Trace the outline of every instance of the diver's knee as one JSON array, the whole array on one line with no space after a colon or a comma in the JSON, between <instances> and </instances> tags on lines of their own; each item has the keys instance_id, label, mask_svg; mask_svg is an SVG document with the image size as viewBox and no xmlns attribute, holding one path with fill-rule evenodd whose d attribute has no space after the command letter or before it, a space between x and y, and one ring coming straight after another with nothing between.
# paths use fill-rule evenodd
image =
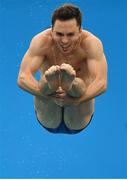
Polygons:
<instances>
[{"instance_id":1,"label":"diver's knee","mask_svg":"<svg viewBox=\"0 0 127 180\"><path fill-rule=\"evenodd\" d=\"M68 92L69 95L73 97L80 97L84 94L86 90L86 86L83 80L79 78L75 78L75 80L73 82L72 87Z\"/></svg>"}]
</instances>

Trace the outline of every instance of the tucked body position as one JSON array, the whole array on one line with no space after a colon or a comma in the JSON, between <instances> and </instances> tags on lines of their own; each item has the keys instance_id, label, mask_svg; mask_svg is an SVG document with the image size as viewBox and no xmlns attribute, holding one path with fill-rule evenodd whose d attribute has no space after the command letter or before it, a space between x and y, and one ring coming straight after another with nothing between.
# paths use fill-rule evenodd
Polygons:
<instances>
[{"instance_id":1,"label":"tucked body position","mask_svg":"<svg viewBox=\"0 0 127 180\"><path fill-rule=\"evenodd\" d=\"M53 133L64 133L73 134L77 133L81 131L88 125L92 118L94 111L94 98L99 95L106 91L107 85L107 65L105 55L104 55L102 42L94 35L87 31L82 29L81 25L82 21L82 16L81 12L78 7L72 5L66 4L55 10L52 16L52 27L43 31L38 34L32 39L29 47L22 60L18 77L18 84L21 88L35 96L34 97L34 106L36 115L39 122L44 128ZM38 81L35 78L35 73L39 70L41 75Z\"/></svg>"}]
</instances>

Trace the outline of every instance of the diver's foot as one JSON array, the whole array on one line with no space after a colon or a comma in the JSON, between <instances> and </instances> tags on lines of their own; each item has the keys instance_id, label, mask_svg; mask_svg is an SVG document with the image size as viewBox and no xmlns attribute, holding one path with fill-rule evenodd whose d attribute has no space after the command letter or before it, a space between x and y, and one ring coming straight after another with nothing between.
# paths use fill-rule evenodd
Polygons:
<instances>
[{"instance_id":1,"label":"diver's foot","mask_svg":"<svg viewBox=\"0 0 127 180\"><path fill-rule=\"evenodd\" d=\"M72 66L68 64L63 63L60 68L60 72L61 82L61 86L63 90L67 91L72 87L72 83L76 76L76 73Z\"/></svg>"},{"instance_id":2,"label":"diver's foot","mask_svg":"<svg viewBox=\"0 0 127 180\"><path fill-rule=\"evenodd\" d=\"M59 82L60 70L60 66L56 65L57 66L54 65L52 66L46 71L45 72L45 77L48 83L49 88L54 91L56 91L57 90L59 86Z\"/></svg>"}]
</instances>

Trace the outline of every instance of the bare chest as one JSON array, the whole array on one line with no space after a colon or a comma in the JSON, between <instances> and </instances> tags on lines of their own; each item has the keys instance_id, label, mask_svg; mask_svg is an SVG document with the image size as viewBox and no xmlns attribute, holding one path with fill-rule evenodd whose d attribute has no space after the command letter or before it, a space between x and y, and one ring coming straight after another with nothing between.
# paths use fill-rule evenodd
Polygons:
<instances>
[{"instance_id":1,"label":"bare chest","mask_svg":"<svg viewBox=\"0 0 127 180\"><path fill-rule=\"evenodd\" d=\"M75 53L68 55L64 55L58 52L58 53L55 52L51 50L47 55L41 69L41 73L44 74L44 72L52 66L55 65L59 65L59 66L63 63L65 63L69 64L73 67L76 72L77 76L81 77L84 76L87 70L86 55L82 51L78 51Z\"/></svg>"}]
</instances>

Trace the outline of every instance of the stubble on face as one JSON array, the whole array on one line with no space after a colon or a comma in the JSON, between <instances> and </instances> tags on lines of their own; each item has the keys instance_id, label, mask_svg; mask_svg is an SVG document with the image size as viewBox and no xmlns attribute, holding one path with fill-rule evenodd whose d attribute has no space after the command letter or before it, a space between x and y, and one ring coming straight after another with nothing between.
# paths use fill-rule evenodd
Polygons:
<instances>
[{"instance_id":1,"label":"stubble on face","mask_svg":"<svg viewBox=\"0 0 127 180\"><path fill-rule=\"evenodd\" d=\"M74 49L78 42L80 38L81 30L77 25L76 19L72 19L70 20L64 21L56 20L56 21L53 28L52 29L52 36L55 43L57 47L58 48L59 48L61 52L66 54L67 53L71 52Z\"/></svg>"}]
</instances>

